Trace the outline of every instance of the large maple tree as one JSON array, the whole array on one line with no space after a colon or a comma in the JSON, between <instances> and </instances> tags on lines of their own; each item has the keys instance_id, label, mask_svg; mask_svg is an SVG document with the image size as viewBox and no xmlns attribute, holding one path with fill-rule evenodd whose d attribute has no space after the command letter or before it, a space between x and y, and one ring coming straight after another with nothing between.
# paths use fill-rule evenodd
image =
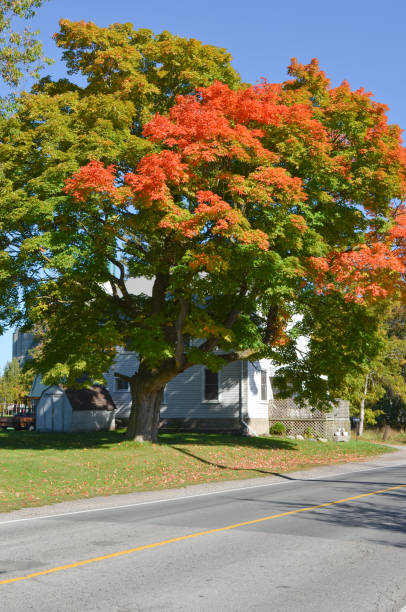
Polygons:
<instances>
[{"instance_id":1,"label":"large maple tree","mask_svg":"<svg viewBox=\"0 0 406 612\"><path fill-rule=\"evenodd\" d=\"M198 363L214 369L239 359L269 357L283 364L278 375L278 388L325 408L350 372L378 350L377 308L367 307L403 291L405 223L406 157L398 127L387 124L386 108L362 90L352 91L347 82L334 89L314 59L308 66L291 61L288 81L279 84L241 85L225 51L165 34L154 36L147 30L134 31L128 24L102 29L91 24L63 22L57 41L64 48L69 70L87 75L87 86L46 81L21 99L18 113L2 121L0 155L3 164L2 197L2 317L13 321L22 316L43 337L35 360L46 381L73 381L85 371L95 380L112 364L118 346L125 344L139 354L139 369L128 377L134 401L127 436L141 440L156 440L163 387L179 373ZM129 276L153 279L152 296L129 294L125 281ZM298 356L295 339L300 334L308 336L307 353Z\"/></svg>"}]
</instances>

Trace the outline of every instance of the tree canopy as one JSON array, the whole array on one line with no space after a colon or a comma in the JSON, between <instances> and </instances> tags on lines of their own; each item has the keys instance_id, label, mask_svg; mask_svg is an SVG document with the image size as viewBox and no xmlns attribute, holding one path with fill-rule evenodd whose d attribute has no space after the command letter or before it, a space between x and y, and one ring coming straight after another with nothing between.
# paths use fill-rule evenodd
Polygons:
<instances>
[{"instance_id":1,"label":"tree canopy","mask_svg":"<svg viewBox=\"0 0 406 612\"><path fill-rule=\"evenodd\" d=\"M8 85L15 89L26 72L30 77L38 77L40 71L50 60L44 57L42 51L42 43L37 39L38 31L31 31L26 25L22 31L17 30L14 23L19 19L27 20L35 16L35 10L43 4L43 0L0 0L0 78Z\"/></svg>"},{"instance_id":2,"label":"tree canopy","mask_svg":"<svg viewBox=\"0 0 406 612\"><path fill-rule=\"evenodd\" d=\"M139 353L140 367L129 380L134 398L129 435L151 440L156 434L160 402L165 384L185 368L200 363L214 369L236 359L268 357L286 365L279 370L278 388L325 408L346 376L377 351L378 317L366 306L402 291L404 267L406 156L397 126L387 124L386 108L363 90L352 91L347 82L333 88L315 59L305 66L292 59L289 80L279 84L242 85L226 51L164 33L156 36L147 30L135 30L128 24L99 28L93 24L62 22L56 41L62 47L69 72L85 74L88 85L81 87L67 80L45 80L20 99L17 113L2 121L0 153L3 169L1 184L2 259L1 263L2 317L9 321L24 320L44 336L37 352L37 365L47 381L74 380L84 372L100 378L115 357L116 347L124 344ZM153 279L153 296L129 294L125 281L129 276ZM309 340L307 353L299 358L294 338L305 334Z\"/></svg>"}]
</instances>

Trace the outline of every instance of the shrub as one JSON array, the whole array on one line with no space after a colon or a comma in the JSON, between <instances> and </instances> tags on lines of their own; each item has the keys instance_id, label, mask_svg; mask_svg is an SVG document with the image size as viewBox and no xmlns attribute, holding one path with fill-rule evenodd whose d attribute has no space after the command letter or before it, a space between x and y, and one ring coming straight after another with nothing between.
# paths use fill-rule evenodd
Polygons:
<instances>
[{"instance_id":1,"label":"shrub","mask_svg":"<svg viewBox=\"0 0 406 612\"><path fill-rule=\"evenodd\" d=\"M283 423L279 422L276 422L271 426L269 431L271 435L282 435L286 434L286 427Z\"/></svg>"},{"instance_id":2,"label":"shrub","mask_svg":"<svg viewBox=\"0 0 406 612\"><path fill-rule=\"evenodd\" d=\"M313 430L309 425L304 432L304 437L307 438L312 438L314 437Z\"/></svg>"}]
</instances>

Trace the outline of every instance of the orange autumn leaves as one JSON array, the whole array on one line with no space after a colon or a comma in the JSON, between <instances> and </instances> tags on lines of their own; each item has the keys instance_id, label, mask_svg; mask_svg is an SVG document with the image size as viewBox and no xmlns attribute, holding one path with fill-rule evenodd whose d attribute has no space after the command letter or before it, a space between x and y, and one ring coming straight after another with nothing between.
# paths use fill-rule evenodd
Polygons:
<instances>
[{"instance_id":1,"label":"orange autumn leaves","mask_svg":"<svg viewBox=\"0 0 406 612\"><path fill-rule=\"evenodd\" d=\"M334 252L324 258L309 257L309 263L314 273L313 277L317 293L329 292L345 288L345 297L346 301L362 302L368 300L386 297L396 289L405 271L405 264L396 252L388 244L376 242L370 246L361 244L357 250L342 253Z\"/></svg>"},{"instance_id":2,"label":"orange autumn leaves","mask_svg":"<svg viewBox=\"0 0 406 612\"><path fill-rule=\"evenodd\" d=\"M117 198L117 189L115 185L115 167L111 165L105 168L103 164L97 161L92 161L83 167L69 179L65 183L65 192L71 194L77 202L84 202L94 193L105 194L113 198Z\"/></svg>"},{"instance_id":3,"label":"orange autumn leaves","mask_svg":"<svg viewBox=\"0 0 406 612\"><path fill-rule=\"evenodd\" d=\"M80 204L93 195L150 213L156 233L166 233L194 254L188 264L192 270L224 268L224 245L251 245L252 253L283 251L274 236L296 232L297 281L302 285L313 286L317 293L341 291L347 300L360 301L384 297L399 288L406 261L406 214L403 208L392 208L391 201L402 201L406 194L406 153L400 143L398 127L388 125L384 105L374 103L362 89L352 93L347 83L332 89L316 61L307 66L293 62L289 70L296 79L282 84L263 83L235 91L220 82L198 90L195 95L179 96L167 116L156 114L144 128L143 136L157 146L157 151L144 156L134 170L123 175L97 161L92 161L67 180L65 190ZM332 225L340 222L334 214L335 201L338 206L358 207L368 219L367 226L350 227L344 217L342 233L346 238L334 243L322 227L328 227L330 210ZM302 249L300 241L309 231L317 245L317 257ZM213 246L222 245L222 253L213 258ZM312 228L313 210L317 210L318 222ZM386 218L386 230L382 230L382 217ZM321 194L320 203L314 199Z\"/></svg>"}]
</instances>

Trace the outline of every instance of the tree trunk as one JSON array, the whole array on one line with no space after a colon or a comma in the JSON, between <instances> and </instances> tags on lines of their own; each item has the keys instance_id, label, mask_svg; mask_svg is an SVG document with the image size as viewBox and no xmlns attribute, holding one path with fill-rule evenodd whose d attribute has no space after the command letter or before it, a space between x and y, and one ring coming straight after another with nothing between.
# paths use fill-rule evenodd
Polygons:
<instances>
[{"instance_id":1,"label":"tree trunk","mask_svg":"<svg viewBox=\"0 0 406 612\"><path fill-rule=\"evenodd\" d=\"M164 387L156 388L152 390L148 390L143 384L137 383L134 388L131 384L132 398L132 404L129 422L126 434L126 438L140 442L157 442L160 413Z\"/></svg>"},{"instance_id":2,"label":"tree trunk","mask_svg":"<svg viewBox=\"0 0 406 612\"><path fill-rule=\"evenodd\" d=\"M369 374L367 374L365 380L364 391L362 397L360 401L360 413L359 432L359 436L362 436L364 431L365 405L365 401L368 390L369 376Z\"/></svg>"},{"instance_id":3,"label":"tree trunk","mask_svg":"<svg viewBox=\"0 0 406 612\"><path fill-rule=\"evenodd\" d=\"M387 441L389 437L390 433L390 425L387 423L385 423L383 434L383 441Z\"/></svg>"}]
</instances>

